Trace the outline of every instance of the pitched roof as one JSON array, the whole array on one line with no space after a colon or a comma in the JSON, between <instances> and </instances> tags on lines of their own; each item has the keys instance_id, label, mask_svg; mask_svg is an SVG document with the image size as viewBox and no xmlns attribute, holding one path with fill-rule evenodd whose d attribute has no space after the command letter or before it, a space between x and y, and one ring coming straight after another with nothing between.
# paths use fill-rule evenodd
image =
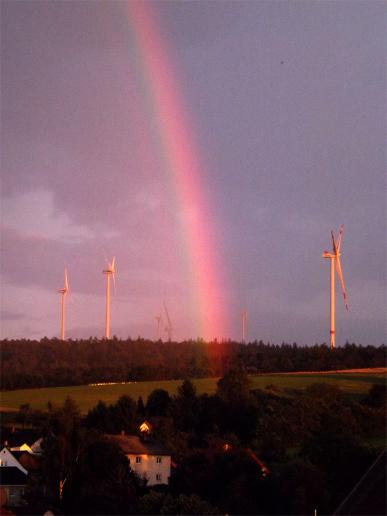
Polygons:
<instances>
[{"instance_id":1,"label":"pitched roof","mask_svg":"<svg viewBox=\"0 0 387 516\"><path fill-rule=\"evenodd\" d=\"M23 486L27 484L27 475L22 472L19 468L15 467L0 467L0 485L5 486L18 485Z\"/></svg>"},{"instance_id":2,"label":"pitched roof","mask_svg":"<svg viewBox=\"0 0 387 516\"><path fill-rule=\"evenodd\" d=\"M143 441L138 436L134 435L128 435L104 435L108 439L117 442L122 450L126 454L149 455L168 456L172 454L161 444L151 440Z\"/></svg>"},{"instance_id":3,"label":"pitched roof","mask_svg":"<svg viewBox=\"0 0 387 516\"><path fill-rule=\"evenodd\" d=\"M27 452L32 453L32 451L30 447L25 443L21 444L23 445L12 447L11 446L10 451L15 452Z\"/></svg>"},{"instance_id":4,"label":"pitched roof","mask_svg":"<svg viewBox=\"0 0 387 516\"><path fill-rule=\"evenodd\" d=\"M21 465L18 459L8 448L4 447L0 452L1 457L1 461L6 464L5 465L0 467L16 467L20 469L23 473L27 474L27 470ZM13 453L17 453L19 452L15 452ZM25 452L20 452L23 453Z\"/></svg>"},{"instance_id":5,"label":"pitched roof","mask_svg":"<svg viewBox=\"0 0 387 516\"><path fill-rule=\"evenodd\" d=\"M36 454L30 454L26 452L22 453L18 459L19 463L29 472L30 471L36 470L39 468L41 461L41 456L40 456Z\"/></svg>"}]
</instances>

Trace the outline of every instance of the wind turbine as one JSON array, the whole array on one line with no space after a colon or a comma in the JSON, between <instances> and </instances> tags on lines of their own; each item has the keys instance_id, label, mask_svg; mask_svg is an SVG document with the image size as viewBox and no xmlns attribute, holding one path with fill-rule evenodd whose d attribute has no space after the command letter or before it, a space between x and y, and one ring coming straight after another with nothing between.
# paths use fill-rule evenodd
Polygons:
<instances>
[{"instance_id":1,"label":"wind turbine","mask_svg":"<svg viewBox=\"0 0 387 516\"><path fill-rule=\"evenodd\" d=\"M330 345L331 351L335 346L335 268L341 285L345 307L348 312L347 296L343 276L340 260L340 250L343 233L343 226L341 226L337 240L335 238L333 231L331 231L332 245L332 252L324 251L322 257L330 260Z\"/></svg>"},{"instance_id":2,"label":"wind turbine","mask_svg":"<svg viewBox=\"0 0 387 516\"><path fill-rule=\"evenodd\" d=\"M160 326L162 318L161 314L158 314L155 318L157 322L156 340L159 340L160 338Z\"/></svg>"},{"instance_id":3,"label":"wind turbine","mask_svg":"<svg viewBox=\"0 0 387 516\"><path fill-rule=\"evenodd\" d=\"M102 271L106 276L106 301L105 324L105 338L110 340L110 276L112 276L113 282L115 285L115 272L116 274L115 265L115 258L114 256L111 263L108 262L108 268Z\"/></svg>"},{"instance_id":4,"label":"wind turbine","mask_svg":"<svg viewBox=\"0 0 387 516\"><path fill-rule=\"evenodd\" d=\"M64 287L57 291L61 294L61 317L60 336L61 340L64 341L65 339L65 297L69 291L67 272L66 267L64 270Z\"/></svg>"},{"instance_id":5,"label":"wind turbine","mask_svg":"<svg viewBox=\"0 0 387 516\"><path fill-rule=\"evenodd\" d=\"M172 339L172 326L168 311L165 301L164 304L164 308L166 316L167 322L167 324L165 328L166 333L167 333L169 343Z\"/></svg>"},{"instance_id":6,"label":"wind turbine","mask_svg":"<svg viewBox=\"0 0 387 516\"><path fill-rule=\"evenodd\" d=\"M247 311L246 309L241 313L242 321L242 342L245 343L246 334L247 318Z\"/></svg>"}]
</instances>

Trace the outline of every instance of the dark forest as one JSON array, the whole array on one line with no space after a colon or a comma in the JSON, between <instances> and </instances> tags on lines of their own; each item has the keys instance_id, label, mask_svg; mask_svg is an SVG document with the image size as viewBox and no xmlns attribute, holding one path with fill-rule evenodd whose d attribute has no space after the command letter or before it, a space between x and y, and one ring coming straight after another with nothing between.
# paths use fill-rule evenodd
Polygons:
<instances>
[{"instance_id":1,"label":"dark forest","mask_svg":"<svg viewBox=\"0 0 387 516\"><path fill-rule=\"evenodd\" d=\"M96 382L105 382L182 379L187 378L220 377L233 366L240 365L250 374L274 372L307 371L325 371L341 369L383 367L386 362L386 346L362 346L349 343L332 351L325 344L301 347L294 343L281 345L265 344L261 341L245 344L230 341L222 342L187 341L183 342L156 342L139 338L123 340L115 338L108 341L91 338L87 340L63 341L45 338L39 341L29 340L4 340L0 342L1 362L1 389L6 390L23 388L80 385Z\"/></svg>"}]
</instances>

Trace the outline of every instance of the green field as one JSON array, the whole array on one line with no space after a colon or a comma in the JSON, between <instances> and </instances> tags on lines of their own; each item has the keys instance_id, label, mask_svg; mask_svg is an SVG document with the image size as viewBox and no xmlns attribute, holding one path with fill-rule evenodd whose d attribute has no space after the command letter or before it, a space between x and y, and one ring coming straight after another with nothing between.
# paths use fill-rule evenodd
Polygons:
<instances>
[{"instance_id":1,"label":"green field","mask_svg":"<svg viewBox=\"0 0 387 516\"><path fill-rule=\"evenodd\" d=\"M165 389L172 395L176 393L178 386L182 384L181 380L134 382L123 384L89 386L91 385L65 387L30 389L10 391L1 391L0 396L0 404L3 411L10 409L18 409L21 404L29 403L32 409L46 409L49 401L56 405L61 405L67 396L74 399L84 414L101 400L108 404L115 403L120 396L126 394L137 400L140 394L145 402L148 396L154 389L159 388ZM281 389L302 389L313 383L319 382L337 386L352 397L356 399L363 397L373 383L387 383L387 374L366 372L368 373L326 373L288 375L284 374L262 375L251 376L252 388L264 388L268 385L273 385ZM206 378L193 380L199 394L205 392L210 394L215 392L218 378Z\"/></svg>"}]
</instances>

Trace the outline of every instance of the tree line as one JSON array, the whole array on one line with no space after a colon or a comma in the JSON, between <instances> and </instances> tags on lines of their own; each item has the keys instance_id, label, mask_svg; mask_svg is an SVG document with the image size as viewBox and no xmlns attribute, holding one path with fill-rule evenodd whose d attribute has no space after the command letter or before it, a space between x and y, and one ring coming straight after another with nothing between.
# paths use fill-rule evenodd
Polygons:
<instances>
[{"instance_id":1,"label":"tree line","mask_svg":"<svg viewBox=\"0 0 387 516\"><path fill-rule=\"evenodd\" d=\"M64 342L57 339L25 340L0 340L1 367L0 390L40 387L78 385L100 382L107 382L178 379L222 376L233 365L237 363L241 365L250 373L328 370L373 367L383 367L386 362L386 346L364 346L348 343L344 346L331 351L327 345L299 346L295 344L266 344L261 341L244 344L232 341L220 342L216 341L210 342L198 341L170 342L153 341L139 338L122 340L114 337L110 341L93 338L81 340L68 340Z\"/></svg>"},{"instance_id":2,"label":"tree line","mask_svg":"<svg viewBox=\"0 0 387 516\"><path fill-rule=\"evenodd\" d=\"M184 379L175 396L162 389L153 390L145 404L140 397L137 401L125 395L109 406L101 401L83 418L73 400L67 399L61 408L49 405L47 413L31 413L26 417L40 426L43 436L43 457L38 474L28 489L30 507L38 511L52 507L55 513L72 514L312 514L316 507L319 514L331 514L377 457L378 451L368 443L385 435L386 386L381 384L374 384L363 400L357 401L343 394L338 388L325 384L314 384L291 395L268 385L265 389L252 390L245 368L237 367L229 371L218 381L216 393L198 395L192 382ZM125 432L136 433L144 418L151 420L153 437L169 448L175 466L168 486L151 488L131 471L129 463L116 445L104 438L105 434ZM267 467L267 475L252 457L258 457Z\"/></svg>"}]
</instances>

